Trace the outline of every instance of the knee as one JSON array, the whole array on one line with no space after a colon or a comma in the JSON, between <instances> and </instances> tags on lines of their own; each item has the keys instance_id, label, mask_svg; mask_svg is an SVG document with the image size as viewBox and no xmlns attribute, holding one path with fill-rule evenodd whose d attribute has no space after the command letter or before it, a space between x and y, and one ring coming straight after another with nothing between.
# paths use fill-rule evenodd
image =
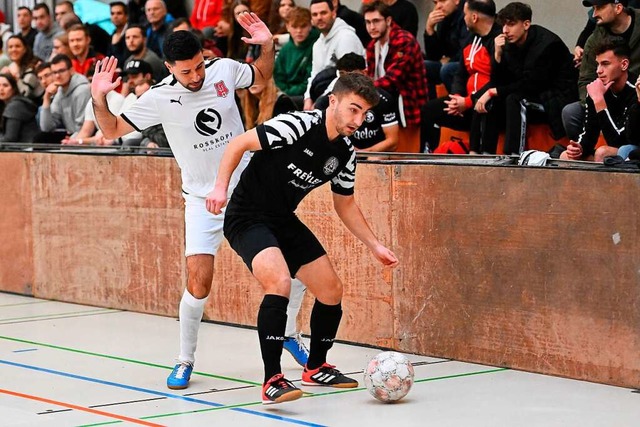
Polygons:
<instances>
[{"instance_id":1,"label":"knee","mask_svg":"<svg viewBox=\"0 0 640 427\"><path fill-rule=\"evenodd\" d=\"M613 156L617 154L617 148L606 146L601 146L596 149L594 156L594 161L600 163L604 162L604 158L608 156Z\"/></svg>"}]
</instances>

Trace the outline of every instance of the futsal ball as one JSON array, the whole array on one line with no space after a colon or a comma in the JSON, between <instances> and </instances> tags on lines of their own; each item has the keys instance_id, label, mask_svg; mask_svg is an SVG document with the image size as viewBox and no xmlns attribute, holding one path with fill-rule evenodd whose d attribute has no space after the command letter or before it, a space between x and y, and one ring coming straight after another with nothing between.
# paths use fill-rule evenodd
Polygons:
<instances>
[{"instance_id":1,"label":"futsal ball","mask_svg":"<svg viewBox=\"0 0 640 427\"><path fill-rule=\"evenodd\" d=\"M407 395L413 384L414 374L414 369L407 357L400 353L391 351L387 351L378 354L370 360L364 371L364 382L370 394L378 400L386 403L400 400Z\"/></svg>"}]
</instances>

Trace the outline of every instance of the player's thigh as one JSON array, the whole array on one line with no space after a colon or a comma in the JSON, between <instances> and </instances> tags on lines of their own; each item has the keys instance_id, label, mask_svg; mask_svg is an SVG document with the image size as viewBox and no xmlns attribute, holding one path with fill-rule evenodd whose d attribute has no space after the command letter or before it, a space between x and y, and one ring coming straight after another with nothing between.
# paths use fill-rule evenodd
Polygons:
<instances>
[{"instance_id":1,"label":"player's thigh","mask_svg":"<svg viewBox=\"0 0 640 427\"><path fill-rule=\"evenodd\" d=\"M307 286L307 287L322 304L333 305L340 303L342 298L343 286L334 268L326 254L315 260L300 267L296 275L299 280Z\"/></svg>"},{"instance_id":2,"label":"player's thigh","mask_svg":"<svg viewBox=\"0 0 640 427\"><path fill-rule=\"evenodd\" d=\"M224 214L214 215L207 210L204 198L183 194L185 201L185 256L199 255L204 254L215 256L221 244L224 237L223 232Z\"/></svg>"}]
</instances>

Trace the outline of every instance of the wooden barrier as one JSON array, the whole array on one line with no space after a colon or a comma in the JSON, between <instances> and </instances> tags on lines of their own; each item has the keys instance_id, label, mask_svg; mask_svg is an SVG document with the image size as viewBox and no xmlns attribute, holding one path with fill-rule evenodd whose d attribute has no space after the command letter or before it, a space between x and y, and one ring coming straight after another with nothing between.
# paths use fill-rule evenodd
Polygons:
<instances>
[{"instance_id":1,"label":"wooden barrier","mask_svg":"<svg viewBox=\"0 0 640 427\"><path fill-rule=\"evenodd\" d=\"M425 354L636 388L640 385L640 231L637 209L640 204L640 174L484 166L361 164L358 169L357 199L374 232L396 252L402 263L395 271L382 270L363 245L350 235L334 214L328 187L312 193L300 206L299 215L320 237L345 284L344 315L338 339ZM119 157L30 153L0 153L0 179L2 191L0 289L45 298L174 316L185 281L184 235L179 173L173 159L145 157ZM216 260L218 272L205 312L205 319L254 326L262 290L225 242ZM303 310L303 329L308 332L308 313L312 299L307 296Z\"/></svg>"}]
</instances>

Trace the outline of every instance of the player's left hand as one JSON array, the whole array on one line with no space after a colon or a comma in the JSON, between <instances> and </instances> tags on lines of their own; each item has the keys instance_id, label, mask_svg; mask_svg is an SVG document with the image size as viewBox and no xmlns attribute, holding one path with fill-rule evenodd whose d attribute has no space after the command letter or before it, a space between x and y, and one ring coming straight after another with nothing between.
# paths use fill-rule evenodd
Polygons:
<instances>
[{"instance_id":1,"label":"player's left hand","mask_svg":"<svg viewBox=\"0 0 640 427\"><path fill-rule=\"evenodd\" d=\"M250 44L265 45L273 43L273 36L264 22L253 12L242 12L236 18L237 22L250 34L251 38L243 37L241 38L244 42Z\"/></svg>"},{"instance_id":2,"label":"player's left hand","mask_svg":"<svg viewBox=\"0 0 640 427\"><path fill-rule=\"evenodd\" d=\"M226 207L227 201L227 193L226 189L222 189L217 187L213 187L215 188L207 195L206 200L206 209L214 215L218 215L222 212L222 208Z\"/></svg>"},{"instance_id":3,"label":"player's left hand","mask_svg":"<svg viewBox=\"0 0 640 427\"><path fill-rule=\"evenodd\" d=\"M372 250L375 257L385 266L395 268L399 263L399 262L395 254L391 250L381 245L379 245Z\"/></svg>"}]
</instances>

